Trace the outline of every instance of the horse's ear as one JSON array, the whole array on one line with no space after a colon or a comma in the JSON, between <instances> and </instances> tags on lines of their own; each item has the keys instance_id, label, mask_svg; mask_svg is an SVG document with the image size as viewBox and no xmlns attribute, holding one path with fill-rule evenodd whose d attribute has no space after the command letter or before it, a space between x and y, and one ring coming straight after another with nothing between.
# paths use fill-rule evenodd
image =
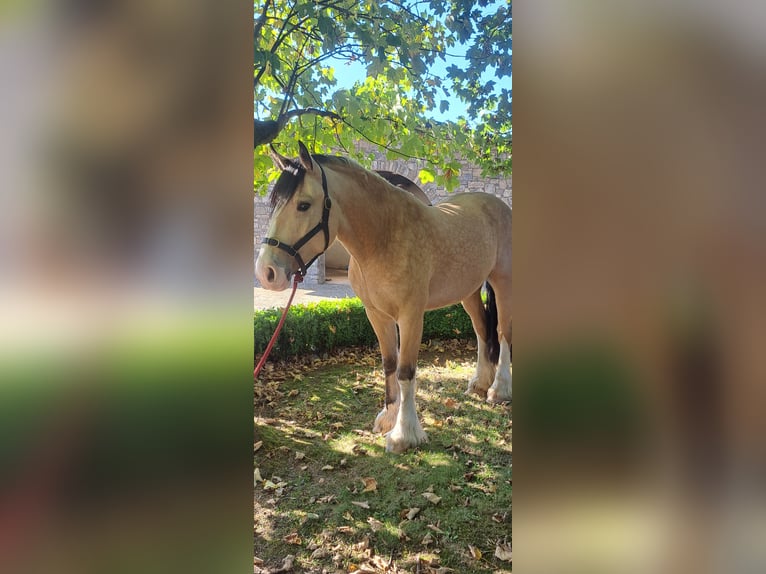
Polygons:
<instances>
[{"instance_id":1,"label":"horse's ear","mask_svg":"<svg viewBox=\"0 0 766 574\"><path fill-rule=\"evenodd\" d=\"M300 162L304 168L308 172L313 171L313 161L309 152L305 145L299 140L299 158Z\"/></svg>"},{"instance_id":2,"label":"horse's ear","mask_svg":"<svg viewBox=\"0 0 766 574\"><path fill-rule=\"evenodd\" d=\"M289 165L289 160L277 152L273 145L269 143L269 154L275 166L281 170L284 171L287 165Z\"/></svg>"}]
</instances>

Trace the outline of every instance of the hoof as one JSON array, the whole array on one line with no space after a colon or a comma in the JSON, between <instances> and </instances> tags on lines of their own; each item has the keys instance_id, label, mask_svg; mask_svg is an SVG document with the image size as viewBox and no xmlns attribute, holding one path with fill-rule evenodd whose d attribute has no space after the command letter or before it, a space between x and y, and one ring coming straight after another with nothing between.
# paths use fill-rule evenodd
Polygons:
<instances>
[{"instance_id":1,"label":"hoof","mask_svg":"<svg viewBox=\"0 0 766 574\"><path fill-rule=\"evenodd\" d=\"M512 401L512 380L510 374L500 372L496 378L493 384L490 388L487 394L487 402L494 403L507 403Z\"/></svg>"},{"instance_id":2,"label":"hoof","mask_svg":"<svg viewBox=\"0 0 766 574\"><path fill-rule=\"evenodd\" d=\"M428 441L426 433L421 429L412 429L416 432L406 433L399 432L395 429L386 435L386 452L397 454L401 454L411 448L413 448Z\"/></svg>"},{"instance_id":3,"label":"hoof","mask_svg":"<svg viewBox=\"0 0 766 574\"><path fill-rule=\"evenodd\" d=\"M512 402L512 397L510 394L506 396L499 393L494 389L491 388L488 392L486 399L488 403L499 404L508 403Z\"/></svg>"},{"instance_id":4,"label":"hoof","mask_svg":"<svg viewBox=\"0 0 766 574\"><path fill-rule=\"evenodd\" d=\"M389 409L385 408L380 411L375 420L373 428L373 432L378 433L385 434L392 430L395 424L398 409L393 408Z\"/></svg>"},{"instance_id":5,"label":"hoof","mask_svg":"<svg viewBox=\"0 0 766 574\"><path fill-rule=\"evenodd\" d=\"M475 376L469 383L466 391L465 392L466 395L475 394L482 398L485 398L490 387L490 382L481 381Z\"/></svg>"}]
</instances>

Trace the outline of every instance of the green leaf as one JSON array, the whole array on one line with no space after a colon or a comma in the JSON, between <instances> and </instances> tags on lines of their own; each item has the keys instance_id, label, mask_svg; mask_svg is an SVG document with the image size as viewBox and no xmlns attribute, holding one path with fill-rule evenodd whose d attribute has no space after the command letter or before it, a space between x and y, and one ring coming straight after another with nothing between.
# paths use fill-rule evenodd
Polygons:
<instances>
[{"instance_id":1,"label":"green leaf","mask_svg":"<svg viewBox=\"0 0 766 574\"><path fill-rule=\"evenodd\" d=\"M435 175L431 170L424 168L419 171L418 177L422 184L427 184L435 181Z\"/></svg>"}]
</instances>

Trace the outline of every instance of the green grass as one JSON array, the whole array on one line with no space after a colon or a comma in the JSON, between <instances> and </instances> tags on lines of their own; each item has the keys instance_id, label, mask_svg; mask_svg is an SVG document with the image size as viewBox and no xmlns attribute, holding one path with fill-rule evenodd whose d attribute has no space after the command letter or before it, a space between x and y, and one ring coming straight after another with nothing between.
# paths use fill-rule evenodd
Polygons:
<instances>
[{"instance_id":1,"label":"green grass","mask_svg":"<svg viewBox=\"0 0 766 574\"><path fill-rule=\"evenodd\" d=\"M476 397L463 394L474 368L475 344L460 341L432 344L422 352L418 373L418 408L430 442L416 450L398 456L386 453L384 437L371 433L372 423L383 401L383 378L375 352L351 352L344 360L314 361L303 367L281 366L270 373L271 381L256 383L255 432L255 466L264 480L255 483L254 516L255 526L254 551L266 566L279 566L288 554L296 556L295 569L299 572L349 572L380 559L391 563L390 572L417 572L436 571L437 566L468 574L484 572L510 572L511 564L493 557L497 541L511 543L512 469L512 435L511 406L490 406ZM372 477L377 483L377 490L365 493L363 479ZM429 491L442 499L435 505L422 495ZM412 507L422 509L411 520L405 516ZM479 560L469 552L469 544L483 553Z\"/></svg>"}]
</instances>

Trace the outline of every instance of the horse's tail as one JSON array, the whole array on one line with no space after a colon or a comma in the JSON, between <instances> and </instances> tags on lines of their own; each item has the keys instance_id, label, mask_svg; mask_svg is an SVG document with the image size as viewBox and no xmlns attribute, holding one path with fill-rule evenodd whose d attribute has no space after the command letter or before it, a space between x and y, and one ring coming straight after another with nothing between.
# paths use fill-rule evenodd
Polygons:
<instances>
[{"instance_id":1,"label":"horse's tail","mask_svg":"<svg viewBox=\"0 0 766 574\"><path fill-rule=\"evenodd\" d=\"M488 281L484 283L487 291L487 300L484 306L485 314L487 351L489 359L492 364L497 365L499 360L500 347L497 328L498 326L498 315L494 290Z\"/></svg>"}]
</instances>

